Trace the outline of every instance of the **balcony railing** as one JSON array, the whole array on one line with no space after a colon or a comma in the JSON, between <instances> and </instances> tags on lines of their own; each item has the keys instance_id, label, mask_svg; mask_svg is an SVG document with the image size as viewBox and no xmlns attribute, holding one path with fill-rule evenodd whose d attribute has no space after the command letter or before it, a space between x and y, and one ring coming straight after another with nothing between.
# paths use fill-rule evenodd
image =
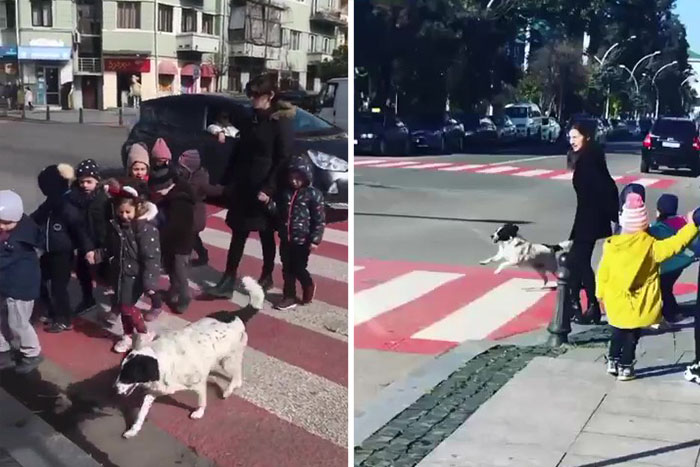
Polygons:
<instances>
[{"instance_id":1,"label":"balcony railing","mask_svg":"<svg viewBox=\"0 0 700 467\"><path fill-rule=\"evenodd\" d=\"M82 58L78 58L78 72L83 73L93 73L97 74L102 72L102 63L100 58L92 58L90 57L86 58L80 57Z\"/></svg>"}]
</instances>

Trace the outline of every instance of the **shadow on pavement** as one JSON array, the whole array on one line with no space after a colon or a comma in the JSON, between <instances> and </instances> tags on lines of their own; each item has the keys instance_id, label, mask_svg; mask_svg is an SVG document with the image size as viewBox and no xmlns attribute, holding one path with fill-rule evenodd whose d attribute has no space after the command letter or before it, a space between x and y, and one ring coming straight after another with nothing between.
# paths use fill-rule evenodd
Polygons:
<instances>
[{"instance_id":1,"label":"shadow on pavement","mask_svg":"<svg viewBox=\"0 0 700 467\"><path fill-rule=\"evenodd\" d=\"M685 370L687 366L693 362L688 362L686 363L680 363L641 368L636 370L637 379L642 379L646 378L659 377L672 374L681 373Z\"/></svg>"},{"instance_id":2,"label":"shadow on pavement","mask_svg":"<svg viewBox=\"0 0 700 467\"><path fill-rule=\"evenodd\" d=\"M579 465L579 467L604 467L622 464L631 461L642 459L688 448L700 446L700 439L695 440L645 451L644 451L633 454L622 456L616 458Z\"/></svg>"},{"instance_id":3,"label":"shadow on pavement","mask_svg":"<svg viewBox=\"0 0 700 467\"><path fill-rule=\"evenodd\" d=\"M355 212L355 216L376 217L401 218L409 219L428 220L437 220L457 222L491 223L498 224L511 223L525 225L532 224L532 221L514 220L492 219L479 219L459 218L455 218L431 216L423 216L385 213L371 213Z\"/></svg>"}]
</instances>

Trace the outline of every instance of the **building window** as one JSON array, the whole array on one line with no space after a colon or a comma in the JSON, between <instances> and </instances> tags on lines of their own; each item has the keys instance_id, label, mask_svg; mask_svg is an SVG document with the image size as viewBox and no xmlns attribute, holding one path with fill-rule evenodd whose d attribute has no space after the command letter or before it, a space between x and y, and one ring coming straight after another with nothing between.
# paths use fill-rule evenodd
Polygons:
<instances>
[{"instance_id":1,"label":"building window","mask_svg":"<svg viewBox=\"0 0 700 467\"><path fill-rule=\"evenodd\" d=\"M182 13L181 32L196 32L196 11L191 9L183 9Z\"/></svg>"},{"instance_id":2,"label":"building window","mask_svg":"<svg viewBox=\"0 0 700 467\"><path fill-rule=\"evenodd\" d=\"M13 29L15 26L15 2L11 1L5 3L5 17L3 22L2 14L0 14L0 29L4 28Z\"/></svg>"},{"instance_id":3,"label":"building window","mask_svg":"<svg viewBox=\"0 0 700 467\"><path fill-rule=\"evenodd\" d=\"M314 35L309 35L309 45L308 52L310 53L314 53L316 50L316 36Z\"/></svg>"},{"instance_id":4,"label":"building window","mask_svg":"<svg viewBox=\"0 0 700 467\"><path fill-rule=\"evenodd\" d=\"M300 43L301 33L298 31L290 31L290 49L293 50L300 50Z\"/></svg>"},{"instance_id":5,"label":"building window","mask_svg":"<svg viewBox=\"0 0 700 467\"><path fill-rule=\"evenodd\" d=\"M331 52L330 39L328 38L324 38L323 41L323 52L327 54L330 54Z\"/></svg>"},{"instance_id":6,"label":"building window","mask_svg":"<svg viewBox=\"0 0 700 467\"><path fill-rule=\"evenodd\" d=\"M214 16L212 15L207 14L203 14L202 19L202 32L205 34L213 35L214 33Z\"/></svg>"},{"instance_id":7,"label":"building window","mask_svg":"<svg viewBox=\"0 0 700 467\"><path fill-rule=\"evenodd\" d=\"M31 0L32 18L32 25L36 27L52 27L52 0Z\"/></svg>"},{"instance_id":8,"label":"building window","mask_svg":"<svg viewBox=\"0 0 700 467\"><path fill-rule=\"evenodd\" d=\"M158 31L167 32L173 32L173 8L174 7L160 4L158 6Z\"/></svg>"},{"instance_id":9,"label":"building window","mask_svg":"<svg viewBox=\"0 0 700 467\"><path fill-rule=\"evenodd\" d=\"M140 2L117 2L117 28L122 29L140 29Z\"/></svg>"}]
</instances>

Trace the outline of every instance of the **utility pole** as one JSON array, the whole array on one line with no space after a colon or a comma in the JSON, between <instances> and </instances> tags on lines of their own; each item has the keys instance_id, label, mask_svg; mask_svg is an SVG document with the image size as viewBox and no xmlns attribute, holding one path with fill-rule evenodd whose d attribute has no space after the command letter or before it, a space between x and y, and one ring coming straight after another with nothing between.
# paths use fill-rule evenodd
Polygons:
<instances>
[{"instance_id":1,"label":"utility pole","mask_svg":"<svg viewBox=\"0 0 700 467\"><path fill-rule=\"evenodd\" d=\"M155 71L154 75L155 85L155 89L156 97L158 96L159 88L159 73L158 66L159 68L158 57L158 22L159 18L158 11L158 0L154 0L154 63Z\"/></svg>"}]
</instances>

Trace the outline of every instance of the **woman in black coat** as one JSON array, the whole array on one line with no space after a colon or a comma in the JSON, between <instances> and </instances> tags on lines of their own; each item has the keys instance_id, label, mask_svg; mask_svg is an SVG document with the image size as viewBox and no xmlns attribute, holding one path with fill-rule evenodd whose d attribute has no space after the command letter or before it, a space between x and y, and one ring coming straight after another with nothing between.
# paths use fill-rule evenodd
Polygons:
<instances>
[{"instance_id":1,"label":"woman in black coat","mask_svg":"<svg viewBox=\"0 0 700 467\"><path fill-rule=\"evenodd\" d=\"M277 184L291 155L293 143L293 119L295 115L295 108L289 104L277 101L278 92L276 76L267 74L258 76L248 83L246 90L254 111L252 119L240 125L240 140L235 154L231 157L222 181L228 210L226 223L233 230L227 258L226 270L217 285L207 290L208 295L224 298L230 297L235 287L238 266L242 258L246 241L251 231L259 232L263 253L263 266L259 282L266 291L273 286L272 276L276 251L274 235L274 226L266 206L277 190Z\"/></svg>"},{"instance_id":2,"label":"woman in black coat","mask_svg":"<svg viewBox=\"0 0 700 467\"><path fill-rule=\"evenodd\" d=\"M574 320L582 324L599 323L601 311L595 295L595 277L591 264L591 260L596 241L612 235L611 222L618 222L618 193L616 185L608 170L603 149L592 138L591 131L584 125L574 124L569 134L570 143L572 148L567 157L569 168L573 170L573 184L577 200L576 214L570 236L573 242L569 256L570 277L569 281L574 305ZM579 299L581 285L585 289L588 305L586 313L582 315Z\"/></svg>"}]
</instances>

